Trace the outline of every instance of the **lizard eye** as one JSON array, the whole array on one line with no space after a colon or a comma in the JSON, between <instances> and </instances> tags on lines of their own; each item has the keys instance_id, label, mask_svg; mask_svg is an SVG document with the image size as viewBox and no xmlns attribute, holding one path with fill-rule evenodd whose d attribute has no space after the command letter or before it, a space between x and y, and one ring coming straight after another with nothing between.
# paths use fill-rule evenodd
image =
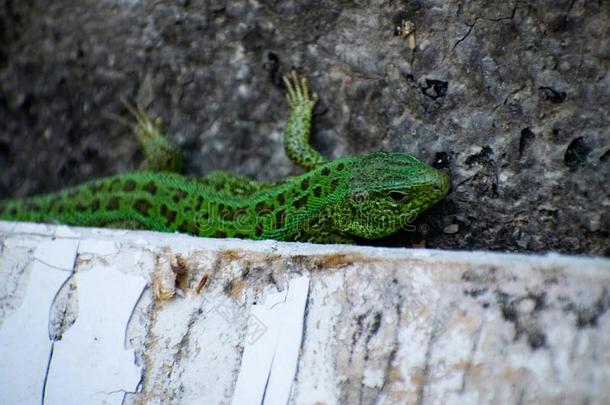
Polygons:
<instances>
[{"instance_id":1,"label":"lizard eye","mask_svg":"<svg viewBox=\"0 0 610 405\"><path fill-rule=\"evenodd\" d=\"M392 191L388 194L389 198L390 198L396 202L400 203L404 203L408 201L408 195L402 192L396 191Z\"/></svg>"}]
</instances>

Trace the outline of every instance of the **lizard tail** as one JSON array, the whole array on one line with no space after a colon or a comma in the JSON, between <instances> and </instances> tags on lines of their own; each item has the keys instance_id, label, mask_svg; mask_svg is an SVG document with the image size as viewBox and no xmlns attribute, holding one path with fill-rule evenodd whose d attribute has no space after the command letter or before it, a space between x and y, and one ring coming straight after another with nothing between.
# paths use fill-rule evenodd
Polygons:
<instances>
[{"instance_id":1,"label":"lizard tail","mask_svg":"<svg viewBox=\"0 0 610 405\"><path fill-rule=\"evenodd\" d=\"M0 220L13 221L48 222L61 222L61 216L59 210L53 207L52 202L58 202L59 194L47 194L47 195L14 199L0 200Z\"/></svg>"},{"instance_id":2,"label":"lizard tail","mask_svg":"<svg viewBox=\"0 0 610 405\"><path fill-rule=\"evenodd\" d=\"M154 194L162 194L161 188L153 181L154 173L135 173L94 180L75 187L48 194L18 199L12 199L0 200L0 220L51 223L58 223L75 226L123 227L136 228L135 223L140 227L153 230L167 230L159 222L155 216L156 210ZM171 184L175 183L175 175L165 174Z\"/></svg>"},{"instance_id":3,"label":"lizard tail","mask_svg":"<svg viewBox=\"0 0 610 405\"><path fill-rule=\"evenodd\" d=\"M93 214L100 211L100 200L92 197L92 192L101 188L103 183L99 181L94 181L82 185L52 193L22 198L0 200L0 220L52 223L58 223L81 226L92 225Z\"/></svg>"}]
</instances>

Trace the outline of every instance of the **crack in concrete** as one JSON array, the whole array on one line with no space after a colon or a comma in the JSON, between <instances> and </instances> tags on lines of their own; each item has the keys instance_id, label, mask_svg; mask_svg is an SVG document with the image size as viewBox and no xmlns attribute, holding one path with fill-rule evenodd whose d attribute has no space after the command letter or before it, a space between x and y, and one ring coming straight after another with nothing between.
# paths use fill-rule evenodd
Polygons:
<instances>
[{"instance_id":1,"label":"crack in concrete","mask_svg":"<svg viewBox=\"0 0 610 405\"><path fill-rule=\"evenodd\" d=\"M467 39L467 38L471 33L478 21L482 19L492 22L496 22L514 19L519 4L519 0L516 0L510 15L505 17L489 18L485 18L477 16L472 24L465 24L469 27L466 33L462 38L458 39L454 45L452 49L454 50L460 43Z\"/></svg>"},{"instance_id":2,"label":"crack in concrete","mask_svg":"<svg viewBox=\"0 0 610 405\"><path fill-rule=\"evenodd\" d=\"M297 365L294 376L293 385L296 380L298 375L299 375L301 354L303 353L304 345L306 339L307 325L306 321L308 316L309 310L309 299L311 292L311 278L309 286L306 299L305 300L305 307L303 313L302 323L303 325L301 337L301 342L299 348L299 353L297 361Z\"/></svg>"},{"instance_id":3,"label":"crack in concrete","mask_svg":"<svg viewBox=\"0 0 610 405\"><path fill-rule=\"evenodd\" d=\"M52 340L51 345L51 347L47 364L45 371L45 375L43 380L41 396L41 405L44 405L46 392L47 383L50 370L50 367L53 356L54 350L54 343Z\"/></svg>"},{"instance_id":4,"label":"crack in concrete","mask_svg":"<svg viewBox=\"0 0 610 405\"><path fill-rule=\"evenodd\" d=\"M480 18L478 16L472 24L467 24L468 28L469 27L465 35L457 41L454 45L452 49L455 50L456 47L468 37L471 33L474 27Z\"/></svg>"}]
</instances>

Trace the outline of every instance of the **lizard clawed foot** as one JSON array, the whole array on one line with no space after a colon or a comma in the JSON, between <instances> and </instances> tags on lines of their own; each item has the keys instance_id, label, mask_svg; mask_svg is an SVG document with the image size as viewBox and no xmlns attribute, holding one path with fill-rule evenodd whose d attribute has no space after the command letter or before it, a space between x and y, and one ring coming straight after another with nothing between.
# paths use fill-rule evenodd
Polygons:
<instances>
[{"instance_id":1,"label":"lizard clawed foot","mask_svg":"<svg viewBox=\"0 0 610 405\"><path fill-rule=\"evenodd\" d=\"M137 108L122 98L121 102L126 109L131 113L136 120L136 124L129 124L138 141L142 145L154 138L163 137L162 130L162 122L160 118L151 118L140 105Z\"/></svg>"},{"instance_id":2,"label":"lizard clawed foot","mask_svg":"<svg viewBox=\"0 0 610 405\"><path fill-rule=\"evenodd\" d=\"M307 81L305 77L299 77L294 69L289 75L284 75L283 80L287 90L286 98L291 108L299 106L306 106L310 108L313 108L317 101L317 95L314 93L310 96L307 84Z\"/></svg>"},{"instance_id":3,"label":"lizard clawed foot","mask_svg":"<svg viewBox=\"0 0 610 405\"><path fill-rule=\"evenodd\" d=\"M140 144L143 145L151 139L162 135L162 123L160 118L153 119L140 107L136 107L124 99L120 99L123 105L136 120L135 123L117 114L108 112L101 112L104 116L131 129Z\"/></svg>"},{"instance_id":4,"label":"lizard clawed foot","mask_svg":"<svg viewBox=\"0 0 610 405\"><path fill-rule=\"evenodd\" d=\"M137 170L144 171L160 171L181 172L183 163L183 156L180 148L169 139L165 137L162 131L162 123L160 118L153 118L148 115L142 107L136 107L122 98L121 103L131 113L137 122L134 123L118 115L106 113L108 117L123 124L131 129L144 155L144 159Z\"/></svg>"}]
</instances>

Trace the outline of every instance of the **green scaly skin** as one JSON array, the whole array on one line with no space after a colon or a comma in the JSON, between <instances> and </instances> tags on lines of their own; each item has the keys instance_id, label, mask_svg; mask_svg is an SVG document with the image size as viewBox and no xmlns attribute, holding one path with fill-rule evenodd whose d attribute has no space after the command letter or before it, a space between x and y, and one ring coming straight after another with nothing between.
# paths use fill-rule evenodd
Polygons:
<instances>
[{"instance_id":1,"label":"green scaly skin","mask_svg":"<svg viewBox=\"0 0 610 405\"><path fill-rule=\"evenodd\" d=\"M0 201L0 219L18 221L53 222L71 225L153 230L167 232L179 232L208 237L229 237L327 243L351 243L354 236L373 240L392 234L445 196L449 188L449 179L446 174L421 162L408 154L379 152L360 157L347 157L328 162L309 145L312 114L317 99L309 94L306 81L294 73L289 77L284 77L291 114L285 130L285 145L288 156L297 164L308 170L305 174L276 183L262 183L225 172L214 172L205 178L186 177L177 173L183 164L179 149L162 135L159 122L150 119L143 111L130 108L138 120L133 129L146 157L139 171L96 180L54 193L26 198Z\"/></svg>"}]
</instances>

